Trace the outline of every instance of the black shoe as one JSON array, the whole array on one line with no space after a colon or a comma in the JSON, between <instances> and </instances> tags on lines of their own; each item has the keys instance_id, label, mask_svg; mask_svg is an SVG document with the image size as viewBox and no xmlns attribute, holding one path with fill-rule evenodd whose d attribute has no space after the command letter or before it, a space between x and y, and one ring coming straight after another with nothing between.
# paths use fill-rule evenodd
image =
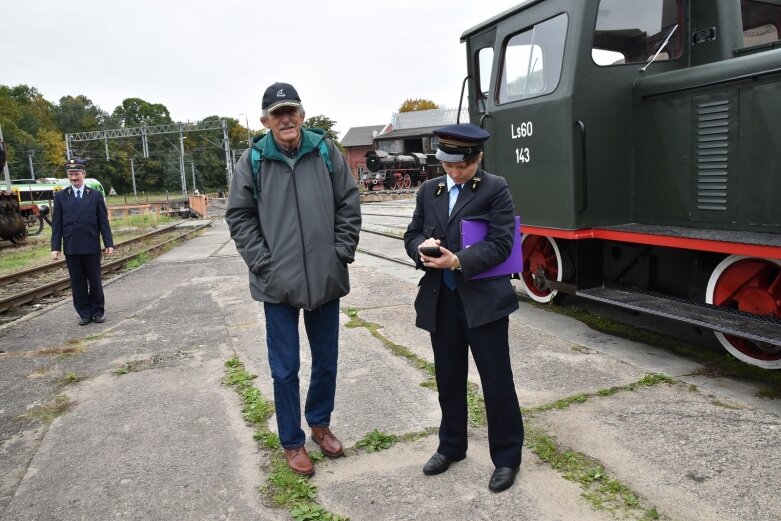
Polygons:
<instances>
[{"instance_id":1,"label":"black shoe","mask_svg":"<svg viewBox=\"0 0 781 521\"><path fill-rule=\"evenodd\" d=\"M423 467L423 471L425 475L436 475L445 472L453 462L464 460L465 455L457 458L449 458L437 452L436 452Z\"/></svg>"},{"instance_id":2,"label":"black shoe","mask_svg":"<svg viewBox=\"0 0 781 521\"><path fill-rule=\"evenodd\" d=\"M90 318L92 317L80 317L79 321L79 325L83 326L89 324L92 319Z\"/></svg>"},{"instance_id":3,"label":"black shoe","mask_svg":"<svg viewBox=\"0 0 781 521\"><path fill-rule=\"evenodd\" d=\"M105 322L105 319L104 315L96 315L92 317L92 320L97 323L101 323Z\"/></svg>"},{"instance_id":4,"label":"black shoe","mask_svg":"<svg viewBox=\"0 0 781 521\"><path fill-rule=\"evenodd\" d=\"M516 476L519 471L520 467L497 467L490 478L489 485L489 489L494 492L500 492L510 488L513 484Z\"/></svg>"}]
</instances>

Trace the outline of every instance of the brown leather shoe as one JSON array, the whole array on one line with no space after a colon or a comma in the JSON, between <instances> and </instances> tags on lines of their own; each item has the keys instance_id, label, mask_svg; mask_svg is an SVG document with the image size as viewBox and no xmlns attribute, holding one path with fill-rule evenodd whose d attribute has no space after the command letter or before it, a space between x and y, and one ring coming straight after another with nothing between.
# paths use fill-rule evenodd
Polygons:
<instances>
[{"instance_id":1,"label":"brown leather shoe","mask_svg":"<svg viewBox=\"0 0 781 521\"><path fill-rule=\"evenodd\" d=\"M304 447L302 447L291 449L284 449L284 453L289 467L293 472L300 475L309 476L313 475L315 471L313 464Z\"/></svg>"},{"instance_id":2,"label":"brown leather shoe","mask_svg":"<svg viewBox=\"0 0 781 521\"><path fill-rule=\"evenodd\" d=\"M311 439L319 446L323 454L331 458L335 458L341 456L343 453L343 448L342 444L330 430L329 426L324 426L322 427L312 427Z\"/></svg>"}]
</instances>

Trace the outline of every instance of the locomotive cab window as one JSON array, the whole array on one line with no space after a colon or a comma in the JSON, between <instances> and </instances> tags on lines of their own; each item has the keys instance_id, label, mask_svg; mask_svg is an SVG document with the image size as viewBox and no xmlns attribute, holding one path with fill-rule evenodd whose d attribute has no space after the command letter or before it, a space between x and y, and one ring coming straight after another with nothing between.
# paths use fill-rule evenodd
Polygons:
<instances>
[{"instance_id":1,"label":"locomotive cab window","mask_svg":"<svg viewBox=\"0 0 781 521\"><path fill-rule=\"evenodd\" d=\"M779 40L779 27L781 27L781 1L777 0L741 0L741 9L743 33L743 43L744 47L750 47L772 43Z\"/></svg>"},{"instance_id":2,"label":"locomotive cab window","mask_svg":"<svg viewBox=\"0 0 781 521\"><path fill-rule=\"evenodd\" d=\"M479 50L476 57L477 85L477 94L476 98L478 105L478 110L482 113L486 112L486 100L488 96L490 79L494 53L492 47L486 47Z\"/></svg>"},{"instance_id":3,"label":"locomotive cab window","mask_svg":"<svg viewBox=\"0 0 781 521\"><path fill-rule=\"evenodd\" d=\"M655 61L675 59L681 56L682 50L681 39L683 23L682 16L682 0L601 0L598 10L592 54L592 59L597 65L606 66L633 63L646 63L662 48Z\"/></svg>"},{"instance_id":4,"label":"locomotive cab window","mask_svg":"<svg viewBox=\"0 0 781 521\"><path fill-rule=\"evenodd\" d=\"M498 103L500 104L543 95L554 91L560 81L568 19L566 14L561 14L510 37L504 45L502 70L498 94Z\"/></svg>"}]
</instances>

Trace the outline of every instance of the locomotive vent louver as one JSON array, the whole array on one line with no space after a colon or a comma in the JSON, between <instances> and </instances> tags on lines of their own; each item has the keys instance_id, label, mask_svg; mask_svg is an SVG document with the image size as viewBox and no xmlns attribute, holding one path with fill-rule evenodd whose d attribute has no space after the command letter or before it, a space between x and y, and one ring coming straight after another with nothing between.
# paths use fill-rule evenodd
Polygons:
<instances>
[{"instance_id":1,"label":"locomotive vent louver","mask_svg":"<svg viewBox=\"0 0 781 521\"><path fill-rule=\"evenodd\" d=\"M706 103L697 105L697 149L696 153L697 169L697 177L696 200L698 210L707 210L726 211L728 206L728 196L729 120L730 105L728 100Z\"/></svg>"}]
</instances>

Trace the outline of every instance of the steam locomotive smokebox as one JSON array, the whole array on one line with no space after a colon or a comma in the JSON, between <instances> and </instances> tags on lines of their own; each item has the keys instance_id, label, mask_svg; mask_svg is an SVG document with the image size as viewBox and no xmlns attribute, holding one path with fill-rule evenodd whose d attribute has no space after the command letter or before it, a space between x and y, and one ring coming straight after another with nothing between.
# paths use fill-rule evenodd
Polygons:
<instances>
[{"instance_id":1,"label":"steam locomotive smokebox","mask_svg":"<svg viewBox=\"0 0 781 521\"><path fill-rule=\"evenodd\" d=\"M15 195L0 193L0 239L5 240L9 240L23 238L26 232L25 223L22 217L19 202Z\"/></svg>"},{"instance_id":2,"label":"steam locomotive smokebox","mask_svg":"<svg viewBox=\"0 0 781 521\"><path fill-rule=\"evenodd\" d=\"M404 155L386 152L381 150L369 151L365 154L367 168L372 172L377 172L381 170L391 170L416 169L426 164L425 156L422 154Z\"/></svg>"}]
</instances>

